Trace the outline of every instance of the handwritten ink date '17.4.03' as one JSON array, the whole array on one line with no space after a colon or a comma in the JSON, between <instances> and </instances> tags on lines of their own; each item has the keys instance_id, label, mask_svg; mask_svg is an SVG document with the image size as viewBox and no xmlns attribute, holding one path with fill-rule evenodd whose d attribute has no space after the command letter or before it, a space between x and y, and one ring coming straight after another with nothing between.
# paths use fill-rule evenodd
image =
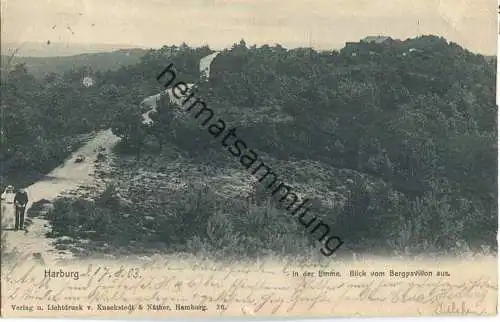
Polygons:
<instances>
[{"instance_id":1,"label":"handwritten ink date '17.4.03'","mask_svg":"<svg viewBox=\"0 0 500 322\"><path fill-rule=\"evenodd\" d=\"M121 279L125 278L130 279L137 279L142 278L139 268L126 268L122 265L119 269L115 269L108 267L103 267L99 266L93 270L92 265L90 265L88 271L88 276L97 277L97 283L105 279L110 278Z\"/></svg>"}]
</instances>

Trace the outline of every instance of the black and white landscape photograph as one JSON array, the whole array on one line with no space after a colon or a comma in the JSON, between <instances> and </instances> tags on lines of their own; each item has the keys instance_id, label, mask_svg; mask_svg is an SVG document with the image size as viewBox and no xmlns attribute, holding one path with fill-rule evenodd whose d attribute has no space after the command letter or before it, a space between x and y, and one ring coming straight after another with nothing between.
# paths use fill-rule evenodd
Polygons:
<instances>
[{"instance_id":1,"label":"black and white landscape photograph","mask_svg":"<svg viewBox=\"0 0 500 322\"><path fill-rule=\"evenodd\" d=\"M59 2L2 1L0 189L2 193L1 248L3 263L27 258L43 263L62 261L69 263L93 259L114 260L160 256L226 262L270 259L304 259L326 263L377 258L403 259L438 258L464 259L473 262L488 258L496 271L498 217L497 200L496 4L489 1L422 1L415 4L401 1L184 1L89 1Z\"/></svg>"},{"instance_id":2,"label":"black and white landscape photograph","mask_svg":"<svg viewBox=\"0 0 500 322\"><path fill-rule=\"evenodd\" d=\"M225 49L212 48L207 44L194 43L166 44L158 48L122 48L105 46L98 52L85 53L84 46L75 46L75 54L57 57L57 46L72 48L48 39L38 43L8 43L2 56L2 147L3 237L19 249L48 245L37 252L70 253L77 256L89 256L94 253L181 252L218 256L304 255L317 252L320 237L338 236L343 243L337 253L376 253L393 254L495 252L497 227L496 116L495 93L496 57L469 49L439 35L425 32L426 24L420 24L421 33L399 38L391 34L374 36L367 29L365 37L346 38L344 46L317 50L311 29L301 45L287 48L279 43L256 45L241 38ZM24 187L29 197L23 230L15 231L15 206L10 199ZM307 201L308 211L300 218L286 210L300 194ZM246 154L257 158L252 169L240 159ZM217 138L209 126L222 127L217 119L226 124ZM25 48L32 51L46 57L17 55ZM196 92L186 105L179 97L187 95ZM156 78L171 64L171 68L160 79ZM233 127L235 133L222 142ZM338 247L338 239L330 247Z\"/></svg>"}]
</instances>

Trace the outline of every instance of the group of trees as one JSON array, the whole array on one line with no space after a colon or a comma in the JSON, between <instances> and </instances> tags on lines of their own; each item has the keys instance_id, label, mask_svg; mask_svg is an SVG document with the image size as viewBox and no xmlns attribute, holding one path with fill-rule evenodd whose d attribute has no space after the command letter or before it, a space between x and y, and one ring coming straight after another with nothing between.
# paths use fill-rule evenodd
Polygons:
<instances>
[{"instance_id":1,"label":"group of trees","mask_svg":"<svg viewBox=\"0 0 500 322\"><path fill-rule=\"evenodd\" d=\"M35 176L46 173L61 162L79 143L77 138L79 134L83 134L106 127L112 118L112 113L109 104L116 108L120 107L117 99L121 94L118 87L112 84L103 84L99 73L94 73L88 68L83 68L62 74L48 73L42 78L36 78L29 73L25 64L18 64L10 70L3 70L1 106L2 128L2 142L1 167L2 184L7 184L7 181L20 180L17 184L27 184ZM83 79L86 75L96 79L96 86L86 87L83 83Z\"/></svg>"},{"instance_id":2,"label":"group of trees","mask_svg":"<svg viewBox=\"0 0 500 322\"><path fill-rule=\"evenodd\" d=\"M221 53L213 63L209 82L201 85L197 94L225 120L238 125L238 131L254 149L283 161L294 160L318 161L332 169L348 169L354 174L351 178L355 183L350 190L346 206L333 211L324 208L325 216L353 243L362 240L383 247L387 240L395 238L414 248L422 248L424 244L446 249L465 244L476 248L483 244L496 247L497 193L496 144L495 63L438 37L427 36L386 45L369 44L371 53L353 56L343 51L319 52L306 48L288 50L280 46L247 47L244 41ZM170 138L194 155L203 154L192 141L201 135L199 129L171 123L170 107L158 112L164 121L159 121L155 126L179 134ZM393 235L400 229L406 230L404 237ZM160 105L170 105L166 97ZM262 118L262 110L270 116Z\"/></svg>"},{"instance_id":3,"label":"group of trees","mask_svg":"<svg viewBox=\"0 0 500 322\"><path fill-rule=\"evenodd\" d=\"M372 245L369 247L407 246L422 250L429 245L448 250L462 241L474 248L483 245L496 246L497 207L495 71L497 61L489 61L441 38L426 36L390 44L369 44L369 52L354 56L346 51L316 51L309 48L286 49L280 46L247 46L243 41L222 52L213 62L209 81L200 83L197 94L226 121L238 126L239 133L253 149L274 158L277 165L292 161L320 162L337 181L323 182L332 190L338 189L336 183L349 180L343 207L318 209L346 240L346 244ZM4 174L27 167L42 172L66 155L66 144L61 144L64 138L110 126L129 149L139 153L144 147L147 138L154 138L160 143L158 152L172 147L163 143L170 142L193 157L207 154L207 149L224 155L219 145L213 144L204 131L175 118L167 96L160 100L158 113L152 126L141 125L139 104L142 99L163 90L155 76L172 61L179 79L186 82L199 82L199 59L213 52L208 47L194 48L183 45L149 51L137 64L106 72L94 72L86 67L59 75L51 74L37 80L21 65L12 70L2 84L2 160ZM82 76L92 76L95 82L91 87L82 86ZM238 167L232 159L223 160L224 165ZM200 141L209 148L200 150Z\"/></svg>"}]
</instances>

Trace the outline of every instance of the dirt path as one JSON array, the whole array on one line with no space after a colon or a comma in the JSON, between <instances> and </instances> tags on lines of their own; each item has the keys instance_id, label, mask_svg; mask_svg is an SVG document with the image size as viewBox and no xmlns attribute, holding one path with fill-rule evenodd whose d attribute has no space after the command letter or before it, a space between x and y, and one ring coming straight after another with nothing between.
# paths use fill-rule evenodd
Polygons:
<instances>
[{"instance_id":1,"label":"dirt path","mask_svg":"<svg viewBox=\"0 0 500 322\"><path fill-rule=\"evenodd\" d=\"M60 166L48 174L41 180L26 188L30 202L27 204L26 214L34 201L44 200L51 201L81 187L87 188L99 186L101 181L95 173L96 167L94 162L96 158L98 146L107 149L107 163L111 162L109 150L120 140L109 129L99 132L96 136L75 152ZM52 229L48 220L41 218L31 218L31 223L25 231L14 231L14 209L12 205L2 205L2 214L1 223L2 231L5 235L2 247L7 253L16 253L23 257L32 253L35 257L40 256L49 260L65 260L74 257L69 251L58 251L54 245L55 240L46 236ZM153 122L149 116L152 112L156 111L156 104L161 95L167 94L175 105L181 106L181 100L174 97L171 88L164 92L145 98L140 105L150 108L143 115L143 123L149 124ZM200 59L200 73L208 77L211 63L218 54L217 52ZM75 163L75 158L78 154L85 156L85 162ZM195 84L187 84L190 88Z\"/></svg>"},{"instance_id":2,"label":"dirt path","mask_svg":"<svg viewBox=\"0 0 500 322\"><path fill-rule=\"evenodd\" d=\"M141 123L150 125L154 123L150 116L153 113L157 113L157 104L162 95L168 95L171 102L177 106L179 110L176 112L181 113L183 112L179 109L182 107L182 102L183 98L189 94L184 95L179 99L175 97L172 91L172 87L162 92L148 97L144 99L141 103L141 105L146 107L149 109L145 113L141 114L143 119ZM196 84L188 83L187 85L189 89L190 89Z\"/></svg>"},{"instance_id":3,"label":"dirt path","mask_svg":"<svg viewBox=\"0 0 500 322\"><path fill-rule=\"evenodd\" d=\"M157 112L157 103L162 95L168 95L171 102L176 104L180 109L182 105L182 101L184 97L188 96L188 93L179 99L174 96L172 92L172 87L166 90L155 95L150 96L146 98L141 102L141 106L145 106L148 110L142 114L144 124L152 124L153 120L149 117L153 112ZM200 59L199 70L200 74L208 79L210 75L210 71L211 65L213 61L221 52L215 52ZM188 83L187 85L189 89L190 89L196 84Z\"/></svg>"},{"instance_id":4,"label":"dirt path","mask_svg":"<svg viewBox=\"0 0 500 322\"><path fill-rule=\"evenodd\" d=\"M60 166L48 174L41 180L26 188L29 199L27 210L31 207L32 203L44 199L50 201L80 187L90 187L99 185L98 179L94 176L96 155L97 148L101 146L106 149L106 154L110 155L110 150L120 139L112 134L111 130L105 130L98 133L79 149L75 152ZM32 223L29 226L26 231L16 231L12 230L14 226L14 213L12 205L2 205L2 209L6 209L2 214L1 224L2 230L5 234L5 252L14 252L22 256L31 253L35 256L43 254L43 257L53 260L67 259L73 256L68 252L57 251L53 244L55 240L47 237L46 234L52 230L50 224L47 220L40 218L31 218ZM75 156L80 155L85 156L85 160L80 163L75 163Z\"/></svg>"}]
</instances>

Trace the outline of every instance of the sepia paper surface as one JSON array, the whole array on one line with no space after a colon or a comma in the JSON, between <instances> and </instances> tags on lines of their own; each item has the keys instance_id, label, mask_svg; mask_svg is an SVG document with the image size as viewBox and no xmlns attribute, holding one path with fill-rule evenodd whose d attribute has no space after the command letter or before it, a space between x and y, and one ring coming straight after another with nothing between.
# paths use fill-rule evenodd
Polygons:
<instances>
[{"instance_id":1,"label":"sepia paper surface","mask_svg":"<svg viewBox=\"0 0 500 322\"><path fill-rule=\"evenodd\" d=\"M225 264L175 257L173 258L151 259L147 262L94 261L73 265L42 266L34 261L25 261L6 269L3 311L4 316L76 317L113 318L174 316L179 317L253 316L258 317L280 316L313 317L344 316L412 316L429 315L446 316L495 315L497 298L495 260L491 258L473 262L444 259L437 261L401 261L386 259L338 262L334 265L320 265L296 266L292 263L267 261L258 264L244 263ZM43 276L48 269L78 272L78 279L48 279ZM399 273L428 271L432 276L418 278L395 276ZM350 276L355 270L367 274L363 277ZM73 307L59 310L64 304ZM385 274L380 278L371 274ZM436 276L441 273L449 276Z\"/></svg>"},{"instance_id":2,"label":"sepia paper surface","mask_svg":"<svg viewBox=\"0 0 500 322\"><path fill-rule=\"evenodd\" d=\"M310 1L92 1L2 1L2 59L1 170L2 209L1 316L6 317L88 317L95 318L162 317L307 317L496 315L498 294L497 225L496 67L497 5L494 1ZM28 197L24 228L15 231L15 200L18 188L24 188Z\"/></svg>"}]
</instances>

